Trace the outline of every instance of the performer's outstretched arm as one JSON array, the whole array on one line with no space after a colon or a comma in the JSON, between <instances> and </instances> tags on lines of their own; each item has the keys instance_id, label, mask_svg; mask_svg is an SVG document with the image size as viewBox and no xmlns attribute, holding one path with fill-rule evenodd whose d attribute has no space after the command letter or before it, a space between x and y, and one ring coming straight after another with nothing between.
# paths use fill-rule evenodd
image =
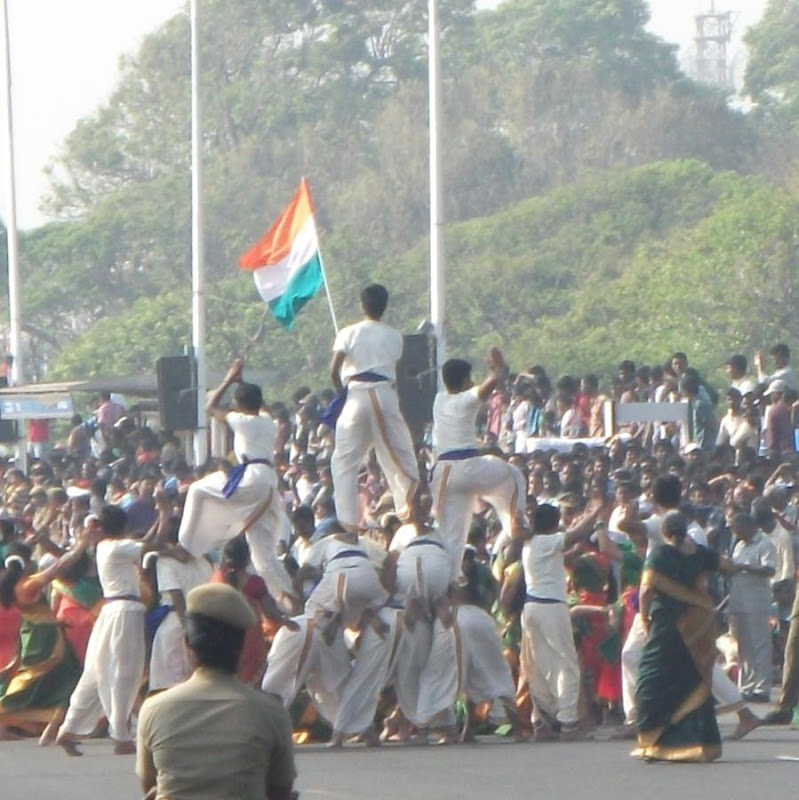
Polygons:
<instances>
[{"instance_id":1,"label":"performer's outstretched arm","mask_svg":"<svg viewBox=\"0 0 799 800\"><path fill-rule=\"evenodd\" d=\"M237 358L233 362L221 384L214 390L206 405L206 413L220 421L224 422L227 416L228 410L221 406L221 400L227 390L231 385L242 381L243 359Z\"/></svg>"}]
</instances>

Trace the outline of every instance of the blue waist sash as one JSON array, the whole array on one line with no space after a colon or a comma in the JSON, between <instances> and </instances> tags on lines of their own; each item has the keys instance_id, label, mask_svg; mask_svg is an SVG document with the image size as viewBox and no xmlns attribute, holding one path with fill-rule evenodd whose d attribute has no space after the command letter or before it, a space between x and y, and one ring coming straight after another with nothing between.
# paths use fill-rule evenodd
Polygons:
<instances>
[{"instance_id":1,"label":"blue waist sash","mask_svg":"<svg viewBox=\"0 0 799 800\"><path fill-rule=\"evenodd\" d=\"M264 458L256 459L247 460L232 468L228 475L227 481L223 489L223 494L225 498L229 498L234 494L242 480L248 466L255 464L264 464L270 467L274 466L269 459Z\"/></svg>"},{"instance_id":2,"label":"blue waist sash","mask_svg":"<svg viewBox=\"0 0 799 800\"><path fill-rule=\"evenodd\" d=\"M342 393L334 397L328 404L324 411L319 417L319 421L331 428L335 429L339 417L342 412L347 399L348 391L346 386ZM390 381L388 377L378 373L370 371L365 371L349 377L349 382L385 382Z\"/></svg>"},{"instance_id":3,"label":"blue waist sash","mask_svg":"<svg viewBox=\"0 0 799 800\"><path fill-rule=\"evenodd\" d=\"M465 448L467 449L454 450L443 453L438 456L436 460L443 461L455 461L466 460L480 455L480 451L475 448Z\"/></svg>"},{"instance_id":4,"label":"blue waist sash","mask_svg":"<svg viewBox=\"0 0 799 800\"><path fill-rule=\"evenodd\" d=\"M435 546L441 549L441 550L445 550L443 544L438 541L431 539L422 537L418 537L406 544L406 549L415 546L419 545L428 544Z\"/></svg>"},{"instance_id":5,"label":"blue waist sash","mask_svg":"<svg viewBox=\"0 0 799 800\"><path fill-rule=\"evenodd\" d=\"M152 641L158 629L168 615L174 608L168 605L158 605L145 614L145 631L148 641Z\"/></svg>"},{"instance_id":6,"label":"blue waist sash","mask_svg":"<svg viewBox=\"0 0 799 800\"><path fill-rule=\"evenodd\" d=\"M349 382L355 381L356 382L386 382L390 380L387 376L368 370L349 377Z\"/></svg>"},{"instance_id":7,"label":"blue waist sash","mask_svg":"<svg viewBox=\"0 0 799 800\"><path fill-rule=\"evenodd\" d=\"M364 558L368 559L368 556L363 551L354 549L348 550L343 550L333 556L330 560L331 562L338 559L344 558L355 557Z\"/></svg>"},{"instance_id":8,"label":"blue waist sash","mask_svg":"<svg viewBox=\"0 0 799 800\"><path fill-rule=\"evenodd\" d=\"M563 603L564 601L551 598L543 598L528 594L525 594L525 603L554 604Z\"/></svg>"}]
</instances>

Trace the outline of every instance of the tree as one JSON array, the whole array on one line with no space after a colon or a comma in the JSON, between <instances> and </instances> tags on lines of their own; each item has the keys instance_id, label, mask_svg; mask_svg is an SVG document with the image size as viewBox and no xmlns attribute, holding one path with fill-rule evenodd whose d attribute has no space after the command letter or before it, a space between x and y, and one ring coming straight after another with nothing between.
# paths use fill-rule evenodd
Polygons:
<instances>
[{"instance_id":1,"label":"tree","mask_svg":"<svg viewBox=\"0 0 799 800\"><path fill-rule=\"evenodd\" d=\"M781 127L795 130L799 120L799 2L795 0L769 0L762 19L747 31L745 41L749 49L749 56L745 75L744 90L756 102L758 112L767 119Z\"/></svg>"}]
</instances>

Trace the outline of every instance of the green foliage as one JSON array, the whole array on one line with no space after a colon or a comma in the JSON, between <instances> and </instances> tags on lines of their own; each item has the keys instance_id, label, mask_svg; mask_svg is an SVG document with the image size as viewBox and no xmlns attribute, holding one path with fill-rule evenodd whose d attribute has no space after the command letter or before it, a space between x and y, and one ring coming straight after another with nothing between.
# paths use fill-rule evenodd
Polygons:
<instances>
[{"instance_id":1,"label":"green foliage","mask_svg":"<svg viewBox=\"0 0 799 800\"><path fill-rule=\"evenodd\" d=\"M758 105L761 114L778 125L796 130L799 119L799 2L795 0L769 0L763 18L748 31L745 40L749 48L749 56L745 77L745 90Z\"/></svg>"}]
</instances>

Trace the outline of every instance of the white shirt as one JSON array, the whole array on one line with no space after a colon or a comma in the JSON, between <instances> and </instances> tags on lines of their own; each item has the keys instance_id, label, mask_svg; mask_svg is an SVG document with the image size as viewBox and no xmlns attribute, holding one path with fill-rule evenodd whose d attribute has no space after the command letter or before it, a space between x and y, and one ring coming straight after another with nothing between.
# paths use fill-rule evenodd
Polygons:
<instances>
[{"instance_id":1,"label":"white shirt","mask_svg":"<svg viewBox=\"0 0 799 800\"><path fill-rule=\"evenodd\" d=\"M96 549L96 562L98 575L105 598L125 596L140 597L139 583L139 567L144 546L142 542L130 539L117 539L109 538L99 542Z\"/></svg>"},{"instance_id":2,"label":"white shirt","mask_svg":"<svg viewBox=\"0 0 799 800\"><path fill-rule=\"evenodd\" d=\"M248 459L264 458L271 461L274 457L275 443L277 428L270 416L266 415L255 416L232 411L226 415L226 420L234 435L233 450L240 463Z\"/></svg>"},{"instance_id":3,"label":"white shirt","mask_svg":"<svg viewBox=\"0 0 799 800\"><path fill-rule=\"evenodd\" d=\"M756 381L749 377L743 376L742 378L731 380L731 387L737 389L743 397L746 394L754 392L757 385Z\"/></svg>"},{"instance_id":4,"label":"white shirt","mask_svg":"<svg viewBox=\"0 0 799 800\"><path fill-rule=\"evenodd\" d=\"M476 418L481 404L478 387L475 386L466 391L457 393L441 392L436 395L433 408L433 446L437 454L458 450L477 448L476 427Z\"/></svg>"},{"instance_id":5,"label":"white shirt","mask_svg":"<svg viewBox=\"0 0 799 800\"><path fill-rule=\"evenodd\" d=\"M796 376L792 367L790 365L778 369L770 376L765 373L761 370L758 370L758 376L760 383L765 383L769 385L777 380L781 380L786 384L786 388L796 390L797 386Z\"/></svg>"},{"instance_id":6,"label":"white shirt","mask_svg":"<svg viewBox=\"0 0 799 800\"><path fill-rule=\"evenodd\" d=\"M186 597L193 588L209 582L212 576L212 568L206 559L192 557L188 562L182 562L174 558L165 556L159 556L156 565L156 575L162 603L166 605L171 605L172 601L167 592L174 591L180 591Z\"/></svg>"},{"instance_id":7,"label":"white shirt","mask_svg":"<svg viewBox=\"0 0 799 800\"><path fill-rule=\"evenodd\" d=\"M567 581L563 558L565 543L565 533L558 532L553 534L536 535L524 546L522 560L525 578L526 593L537 598L567 602Z\"/></svg>"},{"instance_id":8,"label":"white shirt","mask_svg":"<svg viewBox=\"0 0 799 800\"><path fill-rule=\"evenodd\" d=\"M761 533L773 544L776 551L776 572L772 579L772 583L788 580L792 580L794 576L794 561L793 544L791 534L777 521L771 534L761 529Z\"/></svg>"},{"instance_id":9,"label":"white shirt","mask_svg":"<svg viewBox=\"0 0 799 800\"><path fill-rule=\"evenodd\" d=\"M396 363L402 355L403 347L403 337L399 331L381 322L372 320L365 320L339 330L334 342L333 351L344 354L341 375L344 383L354 375L368 371L374 372L384 376L392 382L396 380Z\"/></svg>"}]
</instances>

